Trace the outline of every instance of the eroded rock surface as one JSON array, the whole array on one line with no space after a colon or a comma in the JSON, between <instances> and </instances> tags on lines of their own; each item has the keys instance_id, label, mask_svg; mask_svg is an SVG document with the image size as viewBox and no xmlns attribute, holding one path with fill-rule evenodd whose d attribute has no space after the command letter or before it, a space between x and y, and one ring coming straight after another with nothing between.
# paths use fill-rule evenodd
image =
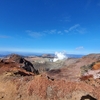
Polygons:
<instances>
[{"instance_id":1,"label":"eroded rock surface","mask_svg":"<svg viewBox=\"0 0 100 100\"><path fill-rule=\"evenodd\" d=\"M28 61L23 58L17 57L15 57L15 55L6 60L1 60L0 63L0 100L100 100L100 94L99 96L100 90L100 78L94 78L93 75L87 74L89 75L84 76L83 75L85 75L85 71L84 74L81 73L81 67L84 67L84 65L90 65L94 62L100 61L99 60L100 56L96 55L89 55L75 61L71 60L73 61L73 63L69 61L67 62L71 63L67 65L65 62L64 67L57 69L52 69L47 72L42 73L38 75L37 75L33 72L31 72L21 67L18 66L20 66L26 63L23 63ZM94 71L93 69L89 69L89 70ZM92 65L91 68L93 67ZM97 71L99 70L95 70Z\"/></svg>"},{"instance_id":2,"label":"eroded rock surface","mask_svg":"<svg viewBox=\"0 0 100 100\"><path fill-rule=\"evenodd\" d=\"M21 56L19 55L14 54L10 55L9 59L4 60L1 62L7 63L12 62L20 66L17 66L24 69L27 71L32 72L36 74L40 73L37 71L39 70L36 70L31 62L25 59Z\"/></svg>"}]
</instances>

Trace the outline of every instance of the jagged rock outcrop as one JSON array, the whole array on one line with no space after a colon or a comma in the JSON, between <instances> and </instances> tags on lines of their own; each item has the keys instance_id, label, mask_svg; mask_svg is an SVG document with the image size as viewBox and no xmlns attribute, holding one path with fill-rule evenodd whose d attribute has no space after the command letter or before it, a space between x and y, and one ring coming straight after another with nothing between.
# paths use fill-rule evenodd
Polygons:
<instances>
[{"instance_id":1,"label":"jagged rock outcrop","mask_svg":"<svg viewBox=\"0 0 100 100\"><path fill-rule=\"evenodd\" d=\"M38 70L35 69L32 63L28 61L21 56L19 55L13 54L9 56L9 59L2 59L1 62L3 62L7 64L7 63L11 63L12 62L18 64L16 65L20 65L17 67L25 69L26 71L33 72L35 74L39 74Z\"/></svg>"}]
</instances>

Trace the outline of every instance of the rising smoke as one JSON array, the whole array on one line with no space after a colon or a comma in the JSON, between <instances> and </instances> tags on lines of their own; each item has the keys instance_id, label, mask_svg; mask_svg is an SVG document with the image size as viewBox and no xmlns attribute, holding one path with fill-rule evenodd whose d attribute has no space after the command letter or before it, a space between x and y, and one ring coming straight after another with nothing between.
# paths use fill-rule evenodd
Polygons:
<instances>
[{"instance_id":1,"label":"rising smoke","mask_svg":"<svg viewBox=\"0 0 100 100\"><path fill-rule=\"evenodd\" d=\"M68 58L64 52L55 52L55 59L54 57L53 62L55 62L59 60L67 59Z\"/></svg>"}]
</instances>

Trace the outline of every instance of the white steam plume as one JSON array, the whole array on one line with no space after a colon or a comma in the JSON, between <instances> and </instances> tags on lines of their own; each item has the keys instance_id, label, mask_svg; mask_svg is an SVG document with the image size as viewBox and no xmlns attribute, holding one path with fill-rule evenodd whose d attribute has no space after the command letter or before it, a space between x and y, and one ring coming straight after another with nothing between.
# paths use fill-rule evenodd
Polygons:
<instances>
[{"instance_id":1,"label":"white steam plume","mask_svg":"<svg viewBox=\"0 0 100 100\"><path fill-rule=\"evenodd\" d=\"M55 61L60 60L67 59L68 58L64 52L55 52L55 59L54 57L53 62L57 62Z\"/></svg>"}]
</instances>

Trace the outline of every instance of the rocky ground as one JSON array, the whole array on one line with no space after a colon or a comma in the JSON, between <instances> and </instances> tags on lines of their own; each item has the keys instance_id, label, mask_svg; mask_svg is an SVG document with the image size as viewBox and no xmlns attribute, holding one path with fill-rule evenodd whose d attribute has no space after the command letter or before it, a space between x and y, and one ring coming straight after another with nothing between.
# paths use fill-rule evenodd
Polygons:
<instances>
[{"instance_id":1,"label":"rocky ground","mask_svg":"<svg viewBox=\"0 0 100 100\"><path fill-rule=\"evenodd\" d=\"M53 58L51 57L30 57L24 58L18 55L12 55L8 57L5 59L1 59L0 62L0 100L100 100L100 94L99 96L100 90L100 54L92 54L88 55L78 59L74 58L66 59L61 61L53 62L52 61Z\"/></svg>"}]
</instances>

